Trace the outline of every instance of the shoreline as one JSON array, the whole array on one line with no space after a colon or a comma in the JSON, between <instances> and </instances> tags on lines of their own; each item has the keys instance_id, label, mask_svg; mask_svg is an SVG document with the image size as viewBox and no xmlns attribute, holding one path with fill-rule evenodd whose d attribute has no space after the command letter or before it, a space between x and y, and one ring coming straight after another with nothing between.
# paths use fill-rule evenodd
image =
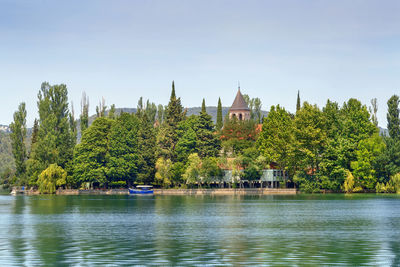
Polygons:
<instances>
[{"instance_id":1,"label":"shoreline","mask_svg":"<svg viewBox=\"0 0 400 267\"><path fill-rule=\"evenodd\" d=\"M237 189L231 188L217 188L213 189L154 189L154 195L295 195L299 192L294 188L242 188ZM129 195L129 189L109 189L103 190L101 189L93 190L65 189L55 191L55 195ZM37 190L32 191L27 189L22 195L40 195L40 192Z\"/></svg>"}]
</instances>

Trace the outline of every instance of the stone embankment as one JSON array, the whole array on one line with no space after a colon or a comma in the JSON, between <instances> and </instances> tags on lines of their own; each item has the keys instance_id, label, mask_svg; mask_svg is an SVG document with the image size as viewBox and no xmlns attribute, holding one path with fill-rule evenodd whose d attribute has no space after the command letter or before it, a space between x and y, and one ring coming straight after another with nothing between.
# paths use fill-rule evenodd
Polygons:
<instances>
[{"instance_id":1,"label":"stone embankment","mask_svg":"<svg viewBox=\"0 0 400 267\"><path fill-rule=\"evenodd\" d=\"M154 189L154 195L293 195L297 193L297 190L292 188L288 189L274 188L242 188L238 189L228 188L217 188L213 189ZM126 195L129 193L127 189L103 189L89 190L67 189L62 190L57 190L56 193L58 195ZM25 192L26 195L38 195L39 191L27 190Z\"/></svg>"}]
</instances>

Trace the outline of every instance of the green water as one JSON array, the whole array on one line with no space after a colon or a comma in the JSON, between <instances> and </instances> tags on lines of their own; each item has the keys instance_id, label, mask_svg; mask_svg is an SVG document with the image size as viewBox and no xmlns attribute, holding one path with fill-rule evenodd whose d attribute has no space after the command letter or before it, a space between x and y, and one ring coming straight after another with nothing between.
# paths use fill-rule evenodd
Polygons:
<instances>
[{"instance_id":1,"label":"green water","mask_svg":"<svg viewBox=\"0 0 400 267\"><path fill-rule=\"evenodd\" d=\"M400 198L395 196L357 195L349 196L342 195L294 196L201 196L137 196L0 196L0 265L117 265L121 264L188 265L200 264L237 265L243 264L286 265L400 265Z\"/></svg>"}]
</instances>

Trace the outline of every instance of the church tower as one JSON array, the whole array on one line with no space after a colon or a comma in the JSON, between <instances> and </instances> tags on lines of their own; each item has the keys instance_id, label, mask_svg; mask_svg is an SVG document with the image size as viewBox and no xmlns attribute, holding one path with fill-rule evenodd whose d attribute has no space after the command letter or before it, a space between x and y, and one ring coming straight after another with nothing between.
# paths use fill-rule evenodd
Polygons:
<instances>
[{"instance_id":1,"label":"church tower","mask_svg":"<svg viewBox=\"0 0 400 267\"><path fill-rule=\"evenodd\" d=\"M238 88L238 91L234 101L229 111L229 118L231 119L234 117L236 117L239 121L248 120L250 119L250 110L240 91L240 85Z\"/></svg>"}]
</instances>

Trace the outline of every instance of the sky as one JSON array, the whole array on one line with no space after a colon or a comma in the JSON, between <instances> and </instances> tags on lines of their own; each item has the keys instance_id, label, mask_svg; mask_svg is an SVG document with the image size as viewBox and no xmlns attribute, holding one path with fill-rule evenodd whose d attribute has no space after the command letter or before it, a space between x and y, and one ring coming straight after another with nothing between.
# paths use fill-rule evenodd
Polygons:
<instances>
[{"instance_id":1,"label":"sky","mask_svg":"<svg viewBox=\"0 0 400 267\"><path fill-rule=\"evenodd\" d=\"M95 107L104 96L107 105L114 104L118 107L136 107L139 97L164 105L168 104L172 79L185 107L200 106L204 97L208 106L216 106L220 96L223 106L230 106L234 100L239 80L242 93L261 98L264 110L269 110L271 106L279 104L291 112L295 112L297 91L300 90L301 100L323 107L328 99L342 104L350 98L356 98L369 107L371 98L378 98L378 122L381 127L386 127L387 100L394 94L400 94L400 1L338 0L275 1L233 0L170 1L98 0L92 1L0 0L0 124L10 124L20 102L26 102L28 126L32 126L37 113L37 94L43 80L53 84L65 83L77 117L80 113L80 102L83 91L89 96L91 114L95 113Z\"/></svg>"}]
</instances>

